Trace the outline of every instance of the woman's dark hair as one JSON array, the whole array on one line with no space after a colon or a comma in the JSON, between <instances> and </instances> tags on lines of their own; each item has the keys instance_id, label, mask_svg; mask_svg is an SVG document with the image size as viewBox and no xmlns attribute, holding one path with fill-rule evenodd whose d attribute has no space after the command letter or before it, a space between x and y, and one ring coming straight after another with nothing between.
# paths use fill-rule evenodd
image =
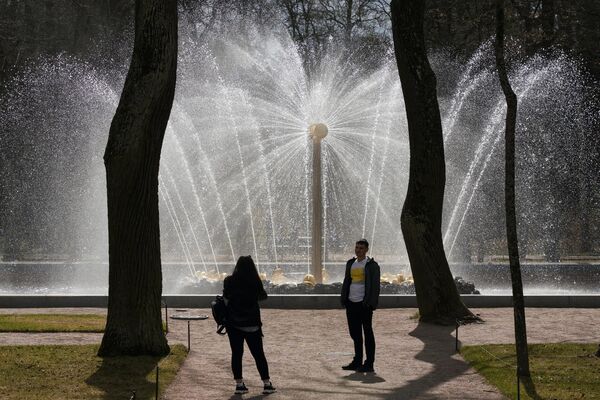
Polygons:
<instances>
[{"instance_id":1,"label":"woman's dark hair","mask_svg":"<svg viewBox=\"0 0 600 400\"><path fill-rule=\"evenodd\" d=\"M231 279L238 284L242 284L247 285L258 288L262 288L262 282L259 275L255 264L251 256L242 256L238 258L238 259L232 274Z\"/></svg>"}]
</instances>

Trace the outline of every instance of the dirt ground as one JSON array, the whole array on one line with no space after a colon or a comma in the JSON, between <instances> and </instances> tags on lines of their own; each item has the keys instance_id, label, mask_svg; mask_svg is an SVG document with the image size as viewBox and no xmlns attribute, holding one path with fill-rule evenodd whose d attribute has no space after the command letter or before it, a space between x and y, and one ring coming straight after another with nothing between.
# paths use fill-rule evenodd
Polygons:
<instances>
[{"instance_id":1,"label":"dirt ground","mask_svg":"<svg viewBox=\"0 0 600 400\"><path fill-rule=\"evenodd\" d=\"M341 366L352 359L352 342L348 334L343 310L262 310L265 349L273 383L279 392L266 396L262 396L262 384L249 351L244 353L244 377L250 392L244 396L233 395L234 386L230 368L230 352L227 338L215 333L216 325L212 319L191 322L191 351L180 372L165 394L164 399L258 399L262 398L277 399L502 399L503 397L469 366L455 351L455 327L444 327L418 323L409 317L415 313L416 309L391 309L377 310L374 315L374 328L377 344L375 374L359 374L341 370ZM600 319L600 309L526 309L529 342L585 342L600 343L600 331L594 323ZM493 309L473 309L487 322L459 327L460 344L513 343L513 322L512 309L497 308ZM99 343L102 334L26 334L0 333L0 344L80 343ZM171 343L187 343L187 322L170 320L168 338ZM1 309L0 313L23 312L106 312L101 309ZM210 314L208 309L186 311L190 314Z\"/></svg>"}]
</instances>

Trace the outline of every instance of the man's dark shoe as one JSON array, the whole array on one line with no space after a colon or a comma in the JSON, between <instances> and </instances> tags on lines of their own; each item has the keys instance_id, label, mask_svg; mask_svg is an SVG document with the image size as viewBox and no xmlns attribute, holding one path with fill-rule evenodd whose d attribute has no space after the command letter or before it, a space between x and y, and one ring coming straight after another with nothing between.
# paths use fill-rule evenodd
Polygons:
<instances>
[{"instance_id":1,"label":"man's dark shoe","mask_svg":"<svg viewBox=\"0 0 600 400\"><path fill-rule=\"evenodd\" d=\"M342 369L345 370L356 370L362 366L361 363L360 363L353 361L350 364L342 366Z\"/></svg>"},{"instance_id":2,"label":"man's dark shoe","mask_svg":"<svg viewBox=\"0 0 600 400\"><path fill-rule=\"evenodd\" d=\"M373 364L366 364L366 363L355 370L358 372L363 373L369 373L374 372Z\"/></svg>"}]
</instances>

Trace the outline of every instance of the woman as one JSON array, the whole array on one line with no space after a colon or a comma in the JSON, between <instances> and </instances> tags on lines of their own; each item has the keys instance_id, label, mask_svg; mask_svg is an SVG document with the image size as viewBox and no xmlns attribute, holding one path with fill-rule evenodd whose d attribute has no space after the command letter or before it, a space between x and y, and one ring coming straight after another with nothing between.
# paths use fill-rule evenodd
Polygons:
<instances>
[{"instance_id":1,"label":"woman","mask_svg":"<svg viewBox=\"0 0 600 400\"><path fill-rule=\"evenodd\" d=\"M242 256L238 260L231 276L225 277L223 295L227 302L227 317L226 321L227 331L232 352L231 365L236 385L235 394L243 394L249 392L243 381L242 370L242 359L245 340L255 361L264 385L263 394L274 393L275 389L270 381L268 366L263 348L260 312L258 301L266 299L267 295L264 289L254 262L250 256Z\"/></svg>"}]
</instances>

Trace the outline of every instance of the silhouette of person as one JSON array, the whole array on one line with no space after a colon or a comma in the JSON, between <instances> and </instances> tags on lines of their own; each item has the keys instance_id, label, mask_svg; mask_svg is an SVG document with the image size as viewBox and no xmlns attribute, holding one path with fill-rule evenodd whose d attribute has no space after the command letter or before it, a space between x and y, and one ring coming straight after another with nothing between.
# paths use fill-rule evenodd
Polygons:
<instances>
[{"instance_id":1,"label":"silhouette of person","mask_svg":"<svg viewBox=\"0 0 600 400\"><path fill-rule=\"evenodd\" d=\"M347 261L344 279L341 292L341 301L346 310L349 332L354 344L354 357L350 364L342 366L343 370L354 370L358 372L374 372L375 351L376 347L372 324L373 311L377 308L380 289L380 267L374 259L367 256L369 245L367 239L359 239L355 245L355 257ZM366 358L363 365L363 330L364 332L364 342L366 353Z\"/></svg>"},{"instance_id":2,"label":"silhouette of person","mask_svg":"<svg viewBox=\"0 0 600 400\"><path fill-rule=\"evenodd\" d=\"M242 372L242 359L245 340L254 359L264 385L263 394L268 394L276 391L270 380L268 364L264 353L262 337L262 325L258 301L266 299L268 295L265 291L254 262L250 256L241 256L238 260L231 276L226 277L224 281L223 295L227 303L227 312L226 327L232 353L231 360L231 365L236 385L235 394L243 394L249 392L244 382Z\"/></svg>"}]
</instances>

